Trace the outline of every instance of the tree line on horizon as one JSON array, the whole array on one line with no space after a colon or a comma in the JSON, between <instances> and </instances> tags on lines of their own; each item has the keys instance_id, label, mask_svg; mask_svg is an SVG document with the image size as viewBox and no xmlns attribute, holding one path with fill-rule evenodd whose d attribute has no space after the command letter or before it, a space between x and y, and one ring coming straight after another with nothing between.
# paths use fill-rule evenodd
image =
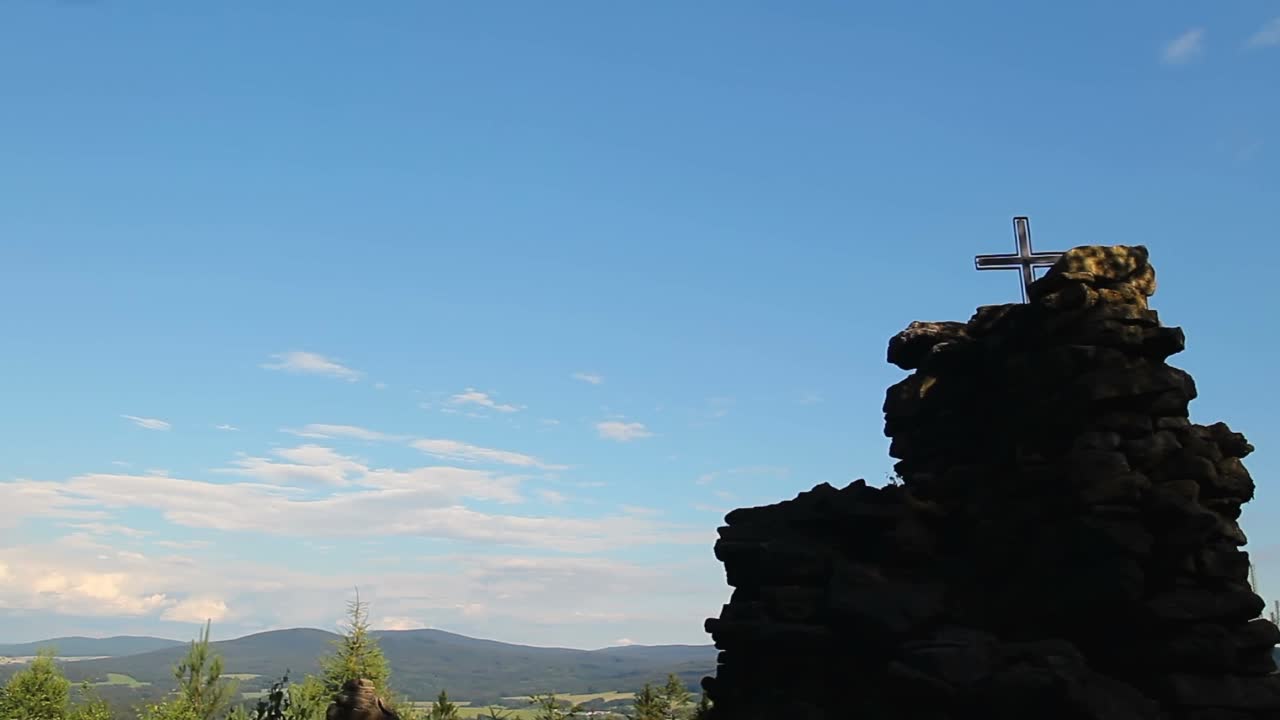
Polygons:
<instances>
[{"instance_id":1,"label":"tree line on horizon","mask_svg":"<svg viewBox=\"0 0 1280 720\"><path fill-rule=\"evenodd\" d=\"M451 701L443 689L428 708L419 708L393 691L390 681L391 668L368 625L366 606L357 598L348 604L348 624L331 653L320 660L320 673L307 675L299 682L290 682L288 669L255 704L239 700L238 681L224 676L223 658L210 647L210 623L206 623L198 639L192 641L185 657L173 669L175 688L162 702L147 704L135 712L136 720L324 720L329 704L348 680L363 679L372 683L376 692L404 720L461 720L462 708ZM0 720L123 720L87 681L77 686L74 699L71 684L58 667L52 650L45 650L0 688ZM622 715L629 720L705 720L711 706L704 693L695 705L692 695L676 674L669 674L665 684L658 686L648 683L634 694L631 711ZM585 715L584 706L559 699L553 692L528 696L534 720L573 720ZM482 720L516 720L509 709L489 706L477 716Z\"/></svg>"}]
</instances>

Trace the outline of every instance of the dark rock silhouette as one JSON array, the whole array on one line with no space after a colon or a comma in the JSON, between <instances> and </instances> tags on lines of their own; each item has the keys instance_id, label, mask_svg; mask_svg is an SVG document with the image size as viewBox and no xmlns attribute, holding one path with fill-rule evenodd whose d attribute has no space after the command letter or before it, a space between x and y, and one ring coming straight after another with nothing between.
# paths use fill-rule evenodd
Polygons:
<instances>
[{"instance_id":1,"label":"dark rock silhouette","mask_svg":"<svg viewBox=\"0 0 1280 720\"><path fill-rule=\"evenodd\" d=\"M382 699L377 697L373 683L365 679L349 680L343 684L342 690L328 708L326 714L326 720L400 720L399 715L385 705Z\"/></svg>"},{"instance_id":2,"label":"dark rock silhouette","mask_svg":"<svg viewBox=\"0 0 1280 720\"><path fill-rule=\"evenodd\" d=\"M1249 563L1238 519L1255 486L1241 460L1254 448L1224 424L1193 425L1186 410L1197 391L1190 375L1164 362L1185 345L1181 329L1163 326L1146 301L1156 289L1146 247L1076 247L1029 288L1029 303L981 307L969 322L913 323L889 342L888 361L914 373L888 390L883 412L902 484L876 488L859 481L838 490L824 483L786 503L731 511L715 548L734 590L730 601L706 626L721 651L716 676L703 681L717 720L829 718L1259 720L1280 718L1280 678L1271 652L1280 637L1248 583Z\"/></svg>"}]
</instances>

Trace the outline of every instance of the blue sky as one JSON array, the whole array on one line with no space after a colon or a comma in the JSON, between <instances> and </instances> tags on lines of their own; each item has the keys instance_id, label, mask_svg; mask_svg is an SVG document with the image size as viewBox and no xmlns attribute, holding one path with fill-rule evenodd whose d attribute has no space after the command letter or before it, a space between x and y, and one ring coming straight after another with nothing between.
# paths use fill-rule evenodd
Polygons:
<instances>
[{"instance_id":1,"label":"blue sky","mask_svg":"<svg viewBox=\"0 0 1280 720\"><path fill-rule=\"evenodd\" d=\"M331 628L357 584L381 627L434 627L515 642L570 646L707 641L701 625L729 596L710 546L725 510L787 498L819 482L882 481L891 467L879 412L885 388L903 374L883 361L887 339L913 319L966 319L977 305L1017 300L1013 274L973 272L972 255L1012 249L1011 216L1027 213L1038 249L1114 243L1148 244L1162 285L1152 305L1188 334L1189 350L1174 360L1198 378L1193 420L1226 420L1260 448L1247 462L1261 488L1243 517L1265 596L1280 598L1280 504L1268 479L1277 473L1277 345L1265 330L1279 308L1268 270L1278 260L1280 11L1274 2L677 3L153 2L14 0L0 8L0 296L0 398L0 568L0 640L67 634L147 633L186 638L209 616L219 637L299 624Z\"/></svg>"}]
</instances>

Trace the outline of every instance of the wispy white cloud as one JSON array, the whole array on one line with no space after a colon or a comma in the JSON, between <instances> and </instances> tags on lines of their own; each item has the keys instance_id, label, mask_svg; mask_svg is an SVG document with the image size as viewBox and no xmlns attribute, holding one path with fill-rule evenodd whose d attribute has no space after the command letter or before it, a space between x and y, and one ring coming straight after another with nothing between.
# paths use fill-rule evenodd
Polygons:
<instances>
[{"instance_id":1,"label":"wispy white cloud","mask_svg":"<svg viewBox=\"0 0 1280 720\"><path fill-rule=\"evenodd\" d=\"M728 416L735 402L733 397L709 397L701 405L686 409L689 419L689 426L695 428L702 428L707 427Z\"/></svg>"},{"instance_id":2,"label":"wispy white cloud","mask_svg":"<svg viewBox=\"0 0 1280 720\"><path fill-rule=\"evenodd\" d=\"M549 489L543 489L538 491L538 495L546 502L557 505L562 504L568 500L567 496L557 491Z\"/></svg>"},{"instance_id":3,"label":"wispy white cloud","mask_svg":"<svg viewBox=\"0 0 1280 720\"><path fill-rule=\"evenodd\" d=\"M0 530L15 528L34 518L46 517L67 520L103 521L110 516L92 499L67 494L65 483L37 481L20 478L14 481L0 482L0 506L6 509L0 515Z\"/></svg>"},{"instance_id":4,"label":"wispy white cloud","mask_svg":"<svg viewBox=\"0 0 1280 720\"><path fill-rule=\"evenodd\" d=\"M277 362L262 364L263 368L299 374L308 374L332 377L353 382L358 380L363 376L362 372L353 369L320 354L301 351L291 351L270 356Z\"/></svg>"},{"instance_id":5,"label":"wispy white cloud","mask_svg":"<svg viewBox=\"0 0 1280 720\"><path fill-rule=\"evenodd\" d=\"M239 431L238 427L228 424L220 424L215 426L215 429L222 431L232 432Z\"/></svg>"},{"instance_id":6,"label":"wispy white cloud","mask_svg":"<svg viewBox=\"0 0 1280 720\"><path fill-rule=\"evenodd\" d=\"M350 484L354 475L367 472L367 467L351 458L339 454L329 448L316 445L304 445L293 448L276 449L273 454L290 462L280 462L268 458L243 456L232 462L233 467L220 469L218 471L248 476L270 483L285 485L300 482L316 482L329 485L342 486Z\"/></svg>"},{"instance_id":7,"label":"wispy white cloud","mask_svg":"<svg viewBox=\"0 0 1280 720\"><path fill-rule=\"evenodd\" d=\"M1252 132L1238 132L1231 136L1219 138L1213 149L1233 166L1238 167L1246 166L1257 159L1262 154L1266 144L1263 138Z\"/></svg>"},{"instance_id":8,"label":"wispy white cloud","mask_svg":"<svg viewBox=\"0 0 1280 720\"><path fill-rule=\"evenodd\" d=\"M1254 159L1262 150L1264 143L1261 139L1257 139L1239 146L1234 155L1234 162L1238 165L1243 165L1248 163Z\"/></svg>"},{"instance_id":9,"label":"wispy white cloud","mask_svg":"<svg viewBox=\"0 0 1280 720\"><path fill-rule=\"evenodd\" d=\"M380 390L384 390L388 387L387 383L383 382L374 382L374 388Z\"/></svg>"},{"instance_id":10,"label":"wispy white cloud","mask_svg":"<svg viewBox=\"0 0 1280 720\"><path fill-rule=\"evenodd\" d=\"M644 424L637 422L627 422L612 420L597 423L596 428L600 437L621 442L627 442L652 436L652 432L648 430Z\"/></svg>"},{"instance_id":11,"label":"wispy white cloud","mask_svg":"<svg viewBox=\"0 0 1280 720\"><path fill-rule=\"evenodd\" d=\"M548 470L565 470L568 466L549 463L529 454L480 446L456 440L437 438L413 438L408 436L390 434L357 426L326 424L309 424L297 429L283 429L288 433L301 437L319 439L331 439L350 438L372 441L406 442L412 447L424 453L443 460L470 463L487 463Z\"/></svg>"},{"instance_id":12,"label":"wispy white cloud","mask_svg":"<svg viewBox=\"0 0 1280 720\"><path fill-rule=\"evenodd\" d=\"M1164 63L1173 65L1184 64L1203 54L1204 44L1204 29L1196 27L1185 32L1165 45L1162 54L1162 59Z\"/></svg>"},{"instance_id":13,"label":"wispy white cloud","mask_svg":"<svg viewBox=\"0 0 1280 720\"><path fill-rule=\"evenodd\" d=\"M371 469L358 479L357 488L338 492L317 488L310 492L273 484L209 482L173 477L112 474L82 475L60 484L59 496L89 501L100 507L146 509L159 512L169 524L227 532L250 532L308 538L322 528L326 538L410 536L587 553L646 544L685 544L711 541L706 532L625 514L590 517L558 517L481 512L463 504L465 498L503 502L518 501L517 480L480 471L445 467L428 467L405 471ZM266 468L267 480L275 471Z\"/></svg>"},{"instance_id":14,"label":"wispy white cloud","mask_svg":"<svg viewBox=\"0 0 1280 720\"><path fill-rule=\"evenodd\" d=\"M730 397L714 397L707 400L708 409L706 413L709 418L714 419L723 418L729 414L729 408L734 404L734 399Z\"/></svg>"},{"instance_id":15,"label":"wispy white cloud","mask_svg":"<svg viewBox=\"0 0 1280 720\"><path fill-rule=\"evenodd\" d=\"M412 447L440 459L473 463L493 463L521 467L527 467L551 470L564 470L566 466L549 464L533 456L521 453L478 446L455 440L445 439L418 439L410 443Z\"/></svg>"},{"instance_id":16,"label":"wispy white cloud","mask_svg":"<svg viewBox=\"0 0 1280 720\"><path fill-rule=\"evenodd\" d=\"M760 476L781 479L786 478L790 472L787 467L758 465L733 468L706 473L698 477L694 482L699 485L708 485L722 478L737 476Z\"/></svg>"},{"instance_id":17,"label":"wispy white cloud","mask_svg":"<svg viewBox=\"0 0 1280 720\"><path fill-rule=\"evenodd\" d=\"M396 441L408 439L404 436L389 434L357 426L349 425L313 423L297 429L286 428L281 431L300 437L320 439L350 438L371 441Z\"/></svg>"},{"instance_id":18,"label":"wispy white cloud","mask_svg":"<svg viewBox=\"0 0 1280 720\"><path fill-rule=\"evenodd\" d=\"M122 418L129 420L139 427L150 430L162 431L166 431L170 430L172 426L169 422L159 419L129 415L121 415Z\"/></svg>"},{"instance_id":19,"label":"wispy white cloud","mask_svg":"<svg viewBox=\"0 0 1280 720\"><path fill-rule=\"evenodd\" d=\"M489 393L482 392L472 388L467 388L464 392L453 395L448 402L453 405L474 405L505 413L512 413L517 412L523 408L510 404L500 403L493 399Z\"/></svg>"},{"instance_id":20,"label":"wispy white cloud","mask_svg":"<svg viewBox=\"0 0 1280 720\"><path fill-rule=\"evenodd\" d=\"M575 372L572 376L573 378L586 383L594 385L601 385L604 381L604 377L597 373L587 372Z\"/></svg>"},{"instance_id":21,"label":"wispy white cloud","mask_svg":"<svg viewBox=\"0 0 1280 720\"><path fill-rule=\"evenodd\" d=\"M83 522L81 523L68 523L69 526L94 535L119 535L135 539L140 539L152 534L151 532L118 524L97 522Z\"/></svg>"},{"instance_id":22,"label":"wispy white cloud","mask_svg":"<svg viewBox=\"0 0 1280 720\"><path fill-rule=\"evenodd\" d=\"M1276 17L1269 21L1246 41L1246 48L1255 49L1280 46L1280 17Z\"/></svg>"},{"instance_id":23,"label":"wispy white cloud","mask_svg":"<svg viewBox=\"0 0 1280 720\"><path fill-rule=\"evenodd\" d=\"M518 489L520 478L503 476L476 470L437 466L403 470L371 467L362 461L338 453L331 448L315 445L303 445L297 447L276 449L272 453L282 460L241 455L226 468L217 468L214 472L242 475L264 483L268 491L296 497L326 492L325 488L358 488L355 492L340 495L345 498L368 498L378 494L409 493L422 496L421 502L457 502L464 498L511 503L523 501ZM500 458L508 463L538 462L527 456ZM500 457L491 454L485 458L498 463Z\"/></svg>"},{"instance_id":24,"label":"wispy white cloud","mask_svg":"<svg viewBox=\"0 0 1280 720\"><path fill-rule=\"evenodd\" d=\"M463 416L472 419L488 420L489 416L479 412L471 411L462 411L455 407L443 407L438 410L444 414ZM421 405L425 409L432 409L434 406L428 403L425 403Z\"/></svg>"},{"instance_id":25,"label":"wispy white cloud","mask_svg":"<svg viewBox=\"0 0 1280 720\"><path fill-rule=\"evenodd\" d=\"M196 540L183 541L167 540L158 540L153 544L169 549L177 549L186 550L203 548L211 546L210 541Z\"/></svg>"}]
</instances>

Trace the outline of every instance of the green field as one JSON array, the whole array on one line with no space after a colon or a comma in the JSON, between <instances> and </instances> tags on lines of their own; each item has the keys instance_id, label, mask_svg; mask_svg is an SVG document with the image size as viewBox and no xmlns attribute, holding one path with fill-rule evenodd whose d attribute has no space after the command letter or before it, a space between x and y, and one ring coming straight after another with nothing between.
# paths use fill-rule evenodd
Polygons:
<instances>
[{"instance_id":1,"label":"green field","mask_svg":"<svg viewBox=\"0 0 1280 720\"><path fill-rule=\"evenodd\" d=\"M509 709L499 708L499 717L507 718L509 720L531 720L536 717L536 711L532 708ZM459 717L463 720L488 720L489 717L487 709L475 708L467 708L460 710ZM624 716L619 713L612 717L623 718ZM598 716L602 718L609 716Z\"/></svg>"},{"instance_id":2,"label":"green field","mask_svg":"<svg viewBox=\"0 0 1280 720\"><path fill-rule=\"evenodd\" d=\"M629 693L611 691L599 693L567 694L557 694L556 699L576 704L579 703L585 703L594 700L600 700L606 702L610 702L618 700L626 700L634 698L634 693ZM504 700L515 701L528 700L528 697L505 697Z\"/></svg>"},{"instance_id":3,"label":"green field","mask_svg":"<svg viewBox=\"0 0 1280 720\"><path fill-rule=\"evenodd\" d=\"M96 686L123 686L133 688L137 688L150 685L150 683L138 681L129 675L117 673L106 673L107 680L92 684Z\"/></svg>"},{"instance_id":4,"label":"green field","mask_svg":"<svg viewBox=\"0 0 1280 720\"><path fill-rule=\"evenodd\" d=\"M556 694L557 701L575 704L596 701L610 702L618 700L628 700L634 697L633 693L610 691L606 692L571 694ZM468 701L454 701L459 707L459 716L461 720L488 720L488 706L472 706ZM504 705L496 708L500 716L509 720L531 720L537 715L534 707L509 707ZM530 701L527 696L508 696L503 698L504 703L517 704ZM431 702L415 702L411 704L422 710L430 710Z\"/></svg>"},{"instance_id":5,"label":"green field","mask_svg":"<svg viewBox=\"0 0 1280 720\"><path fill-rule=\"evenodd\" d=\"M518 709L499 709L499 716L513 720L532 720L535 716L535 710L532 708L522 708ZM483 708L467 708L460 710L459 715L462 720L473 720L477 718L488 719L488 710Z\"/></svg>"},{"instance_id":6,"label":"green field","mask_svg":"<svg viewBox=\"0 0 1280 720\"><path fill-rule=\"evenodd\" d=\"M434 701L414 701L409 703L409 705L417 709L429 710L434 705ZM450 699L450 703L451 703L460 707L466 707L470 705L470 701L457 701Z\"/></svg>"},{"instance_id":7,"label":"green field","mask_svg":"<svg viewBox=\"0 0 1280 720\"><path fill-rule=\"evenodd\" d=\"M598 699L605 702L610 702L618 700L629 700L634 698L634 693L628 693L612 691L611 692L588 694L570 694L558 697L573 703L583 703Z\"/></svg>"}]
</instances>

